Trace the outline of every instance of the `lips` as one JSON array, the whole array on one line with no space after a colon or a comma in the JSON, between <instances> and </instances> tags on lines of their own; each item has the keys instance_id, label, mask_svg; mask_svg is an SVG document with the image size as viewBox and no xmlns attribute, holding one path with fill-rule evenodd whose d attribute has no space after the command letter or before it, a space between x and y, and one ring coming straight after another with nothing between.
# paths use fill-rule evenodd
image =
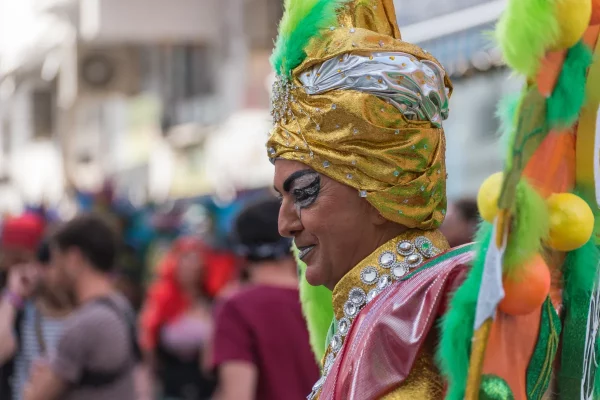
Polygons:
<instances>
[{"instance_id":1,"label":"lips","mask_svg":"<svg viewBox=\"0 0 600 400\"><path fill-rule=\"evenodd\" d=\"M298 257L301 261L302 260L314 249L315 245L309 245L311 246L306 246L298 247L299 252Z\"/></svg>"}]
</instances>

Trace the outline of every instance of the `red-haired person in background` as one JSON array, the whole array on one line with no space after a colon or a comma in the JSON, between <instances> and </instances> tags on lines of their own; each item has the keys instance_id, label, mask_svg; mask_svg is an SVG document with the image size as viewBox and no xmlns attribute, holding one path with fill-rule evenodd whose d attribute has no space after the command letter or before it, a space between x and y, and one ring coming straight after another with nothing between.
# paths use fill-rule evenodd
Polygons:
<instances>
[{"instance_id":1,"label":"red-haired person in background","mask_svg":"<svg viewBox=\"0 0 600 400\"><path fill-rule=\"evenodd\" d=\"M214 380L205 374L212 334L211 300L228 280L233 268L232 259L215 253L198 240L193 238L181 238L176 241L159 266L159 274L156 281L150 286L141 317L141 343L157 380L162 384L162 395L164 399L191 400L210 399L214 388Z\"/></svg>"},{"instance_id":2,"label":"red-haired person in background","mask_svg":"<svg viewBox=\"0 0 600 400\"><path fill-rule=\"evenodd\" d=\"M0 234L0 284L4 286L8 271L12 266L35 261L38 248L45 230L45 222L42 217L34 213L26 213L17 217L7 217L3 222Z\"/></svg>"}]
</instances>

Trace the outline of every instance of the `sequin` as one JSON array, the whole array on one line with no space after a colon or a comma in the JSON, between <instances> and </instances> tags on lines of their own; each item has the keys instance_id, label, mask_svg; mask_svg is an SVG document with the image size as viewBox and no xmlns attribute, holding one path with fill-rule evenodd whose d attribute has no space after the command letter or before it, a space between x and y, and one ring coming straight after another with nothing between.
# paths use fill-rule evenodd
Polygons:
<instances>
[{"instance_id":1,"label":"sequin","mask_svg":"<svg viewBox=\"0 0 600 400\"><path fill-rule=\"evenodd\" d=\"M377 288L370 290L367 295L367 303L371 302L380 292Z\"/></svg>"},{"instance_id":2,"label":"sequin","mask_svg":"<svg viewBox=\"0 0 600 400\"><path fill-rule=\"evenodd\" d=\"M358 307L353 303L351 301L347 301L344 306L344 313L346 317L350 318L354 318L356 315L358 311Z\"/></svg>"},{"instance_id":3,"label":"sequin","mask_svg":"<svg viewBox=\"0 0 600 400\"><path fill-rule=\"evenodd\" d=\"M332 338L330 344L333 351L335 352L339 351L342 345L342 341L341 337L337 334L335 334Z\"/></svg>"},{"instance_id":4,"label":"sequin","mask_svg":"<svg viewBox=\"0 0 600 400\"><path fill-rule=\"evenodd\" d=\"M331 108L334 110L337 109L337 105L336 104L332 104Z\"/></svg>"},{"instance_id":5,"label":"sequin","mask_svg":"<svg viewBox=\"0 0 600 400\"><path fill-rule=\"evenodd\" d=\"M346 178L350 180L353 179L353 175L349 173L346 175Z\"/></svg>"},{"instance_id":6,"label":"sequin","mask_svg":"<svg viewBox=\"0 0 600 400\"><path fill-rule=\"evenodd\" d=\"M313 387L313 391L316 391L320 389L325 381L325 377L321 377L314 385Z\"/></svg>"},{"instance_id":7,"label":"sequin","mask_svg":"<svg viewBox=\"0 0 600 400\"><path fill-rule=\"evenodd\" d=\"M426 257L431 258L437 255L440 251L433 244L428 238L421 236L415 239L415 245L421 254L422 254Z\"/></svg>"},{"instance_id":8,"label":"sequin","mask_svg":"<svg viewBox=\"0 0 600 400\"><path fill-rule=\"evenodd\" d=\"M324 161L323 163L323 167L325 168L329 168L331 164L329 161Z\"/></svg>"},{"instance_id":9,"label":"sequin","mask_svg":"<svg viewBox=\"0 0 600 400\"><path fill-rule=\"evenodd\" d=\"M406 262L413 266L417 264L420 264L423 260L423 256L417 253L413 253L415 254L412 254L406 258Z\"/></svg>"},{"instance_id":10,"label":"sequin","mask_svg":"<svg viewBox=\"0 0 600 400\"><path fill-rule=\"evenodd\" d=\"M414 245L409 241L401 241L397 246L397 251L400 255L404 256L408 256L412 254L414 250Z\"/></svg>"},{"instance_id":11,"label":"sequin","mask_svg":"<svg viewBox=\"0 0 600 400\"><path fill-rule=\"evenodd\" d=\"M393 172L393 175L396 177L398 177L400 174L401 173L397 170Z\"/></svg>"},{"instance_id":12,"label":"sequin","mask_svg":"<svg viewBox=\"0 0 600 400\"><path fill-rule=\"evenodd\" d=\"M323 368L324 372L324 375L326 375L330 372L329 371L335 360L334 354L330 353L326 357Z\"/></svg>"},{"instance_id":13,"label":"sequin","mask_svg":"<svg viewBox=\"0 0 600 400\"><path fill-rule=\"evenodd\" d=\"M400 264L395 264L392 269L392 275L397 279L399 279L403 277L409 270L405 263L398 263Z\"/></svg>"},{"instance_id":14,"label":"sequin","mask_svg":"<svg viewBox=\"0 0 600 400\"><path fill-rule=\"evenodd\" d=\"M351 323L349 319L345 317L344 317L339 321L338 326L338 331L340 335L345 336L349 331L349 330ZM366 294L365 296L365 302L366 300Z\"/></svg>"},{"instance_id":15,"label":"sequin","mask_svg":"<svg viewBox=\"0 0 600 400\"><path fill-rule=\"evenodd\" d=\"M365 190L361 190L359 193L359 196L363 198L366 198L367 196L367 192Z\"/></svg>"},{"instance_id":16,"label":"sequin","mask_svg":"<svg viewBox=\"0 0 600 400\"><path fill-rule=\"evenodd\" d=\"M384 268L390 268L396 260L396 256L391 252L387 251L382 253L379 257L379 264Z\"/></svg>"},{"instance_id":17,"label":"sequin","mask_svg":"<svg viewBox=\"0 0 600 400\"><path fill-rule=\"evenodd\" d=\"M379 275L378 274L377 269L371 266L367 266L369 267L364 268L361 273L361 281L366 284L370 285L375 283L377 280Z\"/></svg>"},{"instance_id":18,"label":"sequin","mask_svg":"<svg viewBox=\"0 0 600 400\"><path fill-rule=\"evenodd\" d=\"M360 306L364 304L366 299L366 296L365 291L359 288L354 288L350 291L349 296L349 301L358 306Z\"/></svg>"},{"instance_id":19,"label":"sequin","mask_svg":"<svg viewBox=\"0 0 600 400\"><path fill-rule=\"evenodd\" d=\"M391 277L388 275L382 275L379 279L377 284L377 288L380 290L382 290L384 289L391 284Z\"/></svg>"}]
</instances>

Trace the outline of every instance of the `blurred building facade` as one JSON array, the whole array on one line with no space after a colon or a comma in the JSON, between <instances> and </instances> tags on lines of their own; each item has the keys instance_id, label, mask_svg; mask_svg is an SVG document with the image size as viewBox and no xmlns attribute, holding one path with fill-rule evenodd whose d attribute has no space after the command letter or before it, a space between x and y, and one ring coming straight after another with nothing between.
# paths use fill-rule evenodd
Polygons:
<instances>
[{"instance_id":1,"label":"blurred building facade","mask_svg":"<svg viewBox=\"0 0 600 400\"><path fill-rule=\"evenodd\" d=\"M281 9L278 1L262 0L126 0L0 0L0 185L10 188L28 202L44 200L56 202L70 185L82 190L97 188L107 176L114 176L118 189L126 189L138 197L194 194L207 190L205 166L198 158L205 140L228 115L241 108L264 102L269 93L263 88L262 98L254 99L246 93L246 82L254 82L248 74L264 75L265 59L260 57L271 45ZM250 54L254 48L259 55Z\"/></svg>"},{"instance_id":2,"label":"blurred building facade","mask_svg":"<svg viewBox=\"0 0 600 400\"><path fill-rule=\"evenodd\" d=\"M60 202L66 189L73 187L83 190L99 187L104 179L112 176L118 188L140 203L148 198L182 197L215 191L230 192L269 183L270 167L261 164L251 177L247 173L255 163L267 163L261 146L254 146L250 157L231 157L249 146L249 138L265 140L270 122L268 114L270 82L274 79L268 60L282 12L282 0L0 0L0 199L0 211L17 207L18 202ZM451 118L447 121L449 189L450 198L474 194L482 180L501 166L494 109L501 95L520 86L510 79L485 32L491 30L504 6L505 0L395 0L403 39L418 43L439 58L451 75L456 89L451 100Z\"/></svg>"}]
</instances>

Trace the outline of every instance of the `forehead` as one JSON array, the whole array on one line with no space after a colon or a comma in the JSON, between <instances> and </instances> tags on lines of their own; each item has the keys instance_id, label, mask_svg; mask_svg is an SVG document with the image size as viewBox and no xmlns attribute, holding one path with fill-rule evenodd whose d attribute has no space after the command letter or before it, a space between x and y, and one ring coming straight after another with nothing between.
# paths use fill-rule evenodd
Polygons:
<instances>
[{"instance_id":1,"label":"forehead","mask_svg":"<svg viewBox=\"0 0 600 400\"><path fill-rule=\"evenodd\" d=\"M281 190L286 179L295 172L303 170L313 170L308 166L300 162L282 159L275 160L275 167L274 184L277 189Z\"/></svg>"}]
</instances>

